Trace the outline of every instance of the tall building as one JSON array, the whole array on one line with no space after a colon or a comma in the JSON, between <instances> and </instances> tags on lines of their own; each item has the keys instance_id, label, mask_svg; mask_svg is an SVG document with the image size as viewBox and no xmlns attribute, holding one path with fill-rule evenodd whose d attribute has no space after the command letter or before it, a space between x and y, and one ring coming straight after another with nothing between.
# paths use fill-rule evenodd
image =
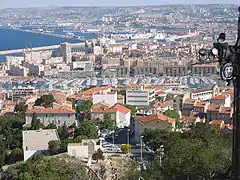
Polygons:
<instances>
[{"instance_id":1,"label":"tall building","mask_svg":"<svg viewBox=\"0 0 240 180\"><path fill-rule=\"evenodd\" d=\"M60 46L60 54L63 58L65 63L70 64L72 61L71 43L62 43Z\"/></svg>"}]
</instances>

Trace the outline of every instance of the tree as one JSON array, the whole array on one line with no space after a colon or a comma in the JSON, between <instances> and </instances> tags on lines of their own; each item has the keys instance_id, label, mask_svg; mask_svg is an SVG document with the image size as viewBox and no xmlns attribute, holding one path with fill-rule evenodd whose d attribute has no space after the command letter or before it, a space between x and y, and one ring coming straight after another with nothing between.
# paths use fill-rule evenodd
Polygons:
<instances>
[{"instance_id":1,"label":"tree","mask_svg":"<svg viewBox=\"0 0 240 180\"><path fill-rule=\"evenodd\" d=\"M93 101L88 100L84 101L82 104L78 104L76 107L77 112L83 114L83 116L85 120L89 120L91 119L90 112L91 108L93 104L92 102Z\"/></svg>"},{"instance_id":2,"label":"tree","mask_svg":"<svg viewBox=\"0 0 240 180\"><path fill-rule=\"evenodd\" d=\"M52 155L53 155L57 153L60 147L60 142L57 140L53 140L48 142L48 148L51 156Z\"/></svg>"},{"instance_id":3,"label":"tree","mask_svg":"<svg viewBox=\"0 0 240 180\"><path fill-rule=\"evenodd\" d=\"M101 130L106 129L113 129L114 127L115 121L111 119L111 114L106 113L105 115L104 113L104 120L101 121L100 119L99 126L99 127Z\"/></svg>"},{"instance_id":4,"label":"tree","mask_svg":"<svg viewBox=\"0 0 240 180\"><path fill-rule=\"evenodd\" d=\"M85 121L81 123L80 127L76 129L75 134L76 136L80 136L79 135L88 137L90 139L94 139L98 137L98 132L97 132L98 130L96 125L95 122L91 121Z\"/></svg>"},{"instance_id":5,"label":"tree","mask_svg":"<svg viewBox=\"0 0 240 180\"><path fill-rule=\"evenodd\" d=\"M120 90L116 93L124 96L126 95L126 90Z\"/></svg>"},{"instance_id":6,"label":"tree","mask_svg":"<svg viewBox=\"0 0 240 180\"><path fill-rule=\"evenodd\" d=\"M39 121L41 120L37 119L37 117L35 113L34 113L32 118L31 125L31 129L34 130L39 130L39 129L44 127L44 125Z\"/></svg>"},{"instance_id":7,"label":"tree","mask_svg":"<svg viewBox=\"0 0 240 180\"><path fill-rule=\"evenodd\" d=\"M135 106L124 104L120 104L122 105L130 109L131 109L131 115L133 116L137 115L136 114L137 107Z\"/></svg>"},{"instance_id":8,"label":"tree","mask_svg":"<svg viewBox=\"0 0 240 180\"><path fill-rule=\"evenodd\" d=\"M53 95L51 94L47 94L43 95L35 101L35 105L33 106L44 106L46 108L51 107L53 102L55 101Z\"/></svg>"},{"instance_id":9,"label":"tree","mask_svg":"<svg viewBox=\"0 0 240 180\"><path fill-rule=\"evenodd\" d=\"M2 167L5 163L5 146L4 142L3 137L0 137L0 169L1 171Z\"/></svg>"},{"instance_id":10,"label":"tree","mask_svg":"<svg viewBox=\"0 0 240 180\"><path fill-rule=\"evenodd\" d=\"M57 129L57 126L55 124L51 123L47 125L44 129Z\"/></svg>"},{"instance_id":11,"label":"tree","mask_svg":"<svg viewBox=\"0 0 240 180\"><path fill-rule=\"evenodd\" d=\"M93 155L92 153L92 159L95 160L96 160L97 164L99 160L104 160L105 158L101 149L98 149L97 152L96 151Z\"/></svg>"},{"instance_id":12,"label":"tree","mask_svg":"<svg viewBox=\"0 0 240 180\"><path fill-rule=\"evenodd\" d=\"M131 152L131 145L129 144L122 144L120 147L121 151L126 154Z\"/></svg>"},{"instance_id":13,"label":"tree","mask_svg":"<svg viewBox=\"0 0 240 180\"><path fill-rule=\"evenodd\" d=\"M164 115L172 118L175 119L176 123L176 128L182 128L182 123L180 121L180 117L178 113L174 110L166 110L168 111L164 112Z\"/></svg>"},{"instance_id":14,"label":"tree","mask_svg":"<svg viewBox=\"0 0 240 180\"><path fill-rule=\"evenodd\" d=\"M19 102L21 103L16 104L14 108L14 111L18 113L25 113L27 111L27 107L24 102Z\"/></svg>"},{"instance_id":15,"label":"tree","mask_svg":"<svg viewBox=\"0 0 240 180\"><path fill-rule=\"evenodd\" d=\"M22 161L23 159L23 150L20 148L15 148L15 150L14 148L8 156L7 159L7 163L10 164L14 163L18 161Z\"/></svg>"}]
</instances>

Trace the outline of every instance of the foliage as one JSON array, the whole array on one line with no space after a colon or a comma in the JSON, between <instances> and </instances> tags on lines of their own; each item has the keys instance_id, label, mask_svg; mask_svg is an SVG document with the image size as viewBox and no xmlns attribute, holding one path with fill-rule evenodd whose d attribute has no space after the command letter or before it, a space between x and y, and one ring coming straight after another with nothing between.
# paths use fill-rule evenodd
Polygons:
<instances>
[{"instance_id":1,"label":"foliage","mask_svg":"<svg viewBox=\"0 0 240 180\"><path fill-rule=\"evenodd\" d=\"M44 129L57 129L57 126L55 124L51 123L47 125Z\"/></svg>"},{"instance_id":2,"label":"foliage","mask_svg":"<svg viewBox=\"0 0 240 180\"><path fill-rule=\"evenodd\" d=\"M23 113L23 114L27 111L27 107L24 102L19 102L21 103L16 104L14 108L14 111L18 113Z\"/></svg>"},{"instance_id":3,"label":"foliage","mask_svg":"<svg viewBox=\"0 0 240 180\"><path fill-rule=\"evenodd\" d=\"M18 161L22 161L23 159L23 150L20 148L15 148L15 150L14 148L8 156L6 160L7 165L8 164L11 164L16 162Z\"/></svg>"},{"instance_id":4,"label":"foliage","mask_svg":"<svg viewBox=\"0 0 240 180\"><path fill-rule=\"evenodd\" d=\"M178 113L174 110L166 110L168 111L164 112L164 115L172 118L175 119L176 123L176 128L182 128L182 123L180 121L180 117Z\"/></svg>"},{"instance_id":5,"label":"foliage","mask_svg":"<svg viewBox=\"0 0 240 180\"><path fill-rule=\"evenodd\" d=\"M144 171L144 176L149 178L153 176L157 179L156 177L159 177L159 174L153 174L153 168L155 172L161 172L165 179L194 179L198 180L203 179L213 179L221 174L224 174L230 166L231 162L231 138L227 135L221 134L219 129L202 124L198 124L192 127L191 130L182 133L178 132L174 132L158 130L146 130L143 135L144 135L144 141L149 147L155 151L163 144L165 153L163 157L162 163L162 167L156 165L159 164L156 159L146 172Z\"/></svg>"},{"instance_id":6,"label":"foliage","mask_svg":"<svg viewBox=\"0 0 240 180\"><path fill-rule=\"evenodd\" d=\"M120 147L121 151L126 154L131 152L131 148L132 148L130 144L122 144Z\"/></svg>"},{"instance_id":7,"label":"foliage","mask_svg":"<svg viewBox=\"0 0 240 180\"><path fill-rule=\"evenodd\" d=\"M9 167L7 171L6 172L10 178L11 179L27 180L36 179L51 179L66 180L70 179L75 180L84 180L88 179L91 180L95 178L89 175L91 174L87 174L85 167L84 167L74 158L72 158L68 156L63 158L64 157L48 157L41 155L36 155L38 156L34 156L30 159L29 160L22 164Z\"/></svg>"},{"instance_id":8,"label":"foliage","mask_svg":"<svg viewBox=\"0 0 240 180\"><path fill-rule=\"evenodd\" d=\"M89 138L90 139L94 139L98 137L98 132L97 132L98 130L96 125L94 121L85 121L81 123L80 127L76 129L75 134L77 136L85 136Z\"/></svg>"},{"instance_id":9,"label":"foliage","mask_svg":"<svg viewBox=\"0 0 240 180\"><path fill-rule=\"evenodd\" d=\"M85 101L81 104L79 104L76 106L76 110L78 113L82 113L83 114L83 118L86 120L90 120L91 119L90 112L91 108L93 104L91 100L87 100Z\"/></svg>"},{"instance_id":10,"label":"foliage","mask_svg":"<svg viewBox=\"0 0 240 180\"><path fill-rule=\"evenodd\" d=\"M97 152L96 151L93 155L92 153L92 159L95 160L96 160L97 164L99 160L104 160L105 158L101 149L98 149Z\"/></svg>"},{"instance_id":11,"label":"foliage","mask_svg":"<svg viewBox=\"0 0 240 180\"><path fill-rule=\"evenodd\" d=\"M116 93L119 94L120 94L124 96L126 95L126 90L120 90Z\"/></svg>"},{"instance_id":12,"label":"foliage","mask_svg":"<svg viewBox=\"0 0 240 180\"><path fill-rule=\"evenodd\" d=\"M102 131L104 129L113 129L115 124L115 121L111 119L111 114L104 114L104 119L102 122L101 119L99 123L99 127Z\"/></svg>"},{"instance_id":13,"label":"foliage","mask_svg":"<svg viewBox=\"0 0 240 180\"><path fill-rule=\"evenodd\" d=\"M5 145L2 137L0 137L0 169L1 171L2 167L5 163Z\"/></svg>"},{"instance_id":14,"label":"foliage","mask_svg":"<svg viewBox=\"0 0 240 180\"><path fill-rule=\"evenodd\" d=\"M131 115L133 116L137 115L136 114L137 107L135 106L124 104L120 104L122 105L130 109L131 109Z\"/></svg>"},{"instance_id":15,"label":"foliage","mask_svg":"<svg viewBox=\"0 0 240 180\"><path fill-rule=\"evenodd\" d=\"M53 140L48 142L49 153L52 155L56 154L60 148L60 142L57 140Z\"/></svg>"},{"instance_id":16,"label":"foliage","mask_svg":"<svg viewBox=\"0 0 240 180\"><path fill-rule=\"evenodd\" d=\"M31 125L31 129L34 130L39 130L40 128L44 128L44 125L39 121L41 120L37 119L37 117L35 113L34 113L32 117Z\"/></svg>"},{"instance_id":17,"label":"foliage","mask_svg":"<svg viewBox=\"0 0 240 180\"><path fill-rule=\"evenodd\" d=\"M44 106L46 108L51 107L53 102L55 101L53 95L51 94L47 94L43 95L35 101L35 105L33 106Z\"/></svg>"}]
</instances>

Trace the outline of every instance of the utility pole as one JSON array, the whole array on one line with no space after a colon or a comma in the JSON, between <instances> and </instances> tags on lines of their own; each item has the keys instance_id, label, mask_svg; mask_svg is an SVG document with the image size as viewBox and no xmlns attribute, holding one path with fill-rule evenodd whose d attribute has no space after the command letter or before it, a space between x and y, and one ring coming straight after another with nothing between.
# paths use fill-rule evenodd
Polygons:
<instances>
[{"instance_id":1,"label":"utility pole","mask_svg":"<svg viewBox=\"0 0 240 180\"><path fill-rule=\"evenodd\" d=\"M233 134L232 157L232 169L231 180L240 180L240 6L238 9L239 13L238 22L238 32L237 39L235 45L229 45L225 40L226 36L225 33L220 33L219 37L216 43L213 43L213 49L210 50L202 49L199 50L199 57L200 63L210 63L215 62L212 57L212 56L218 59L217 62L219 62L221 79L225 81L229 86L232 81L234 88L234 101L233 124Z\"/></svg>"}]
</instances>

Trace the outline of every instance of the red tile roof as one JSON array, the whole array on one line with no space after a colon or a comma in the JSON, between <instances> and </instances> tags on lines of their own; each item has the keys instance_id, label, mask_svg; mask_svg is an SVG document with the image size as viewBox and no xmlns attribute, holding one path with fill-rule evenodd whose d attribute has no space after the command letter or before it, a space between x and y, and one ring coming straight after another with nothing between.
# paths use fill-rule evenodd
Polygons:
<instances>
[{"instance_id":1,"label":"red tile roof","mask_svg":"<svg viewBox=\"0 0 240 180\"><path fill-rule=\"evenodd\" d=\"M104 86L102 87L95 87L87 90L79 93L79 94L84 95L93 95L94 93L98 93L98 92L106 90L111 88L111 86Z\"/></svg>"},{"instance_id":2,"label":"red tile roof","mask_svg":"<svg viewBox=\"0 0 240 180\"><path fill-rule=\"evenodd\" d=\"M117 106L116 104L114 108L122 113L126 114L132 111L131 110L131 109L128 108L119 104L117 104Z\"/></svg>"},{"instance_id":3,"label":"red tile roof","mask_svg":"<svg viewBox=\"0 0 240 180\"><path fill-rule=\"evenodd\" d=\"M60 108L56 109L51 108L37 107L36 109L36 107L26 112L26 114L35 114L33 113L40 114L75 114L75 111L67 109Z\"/></svg>"},{"instance_id":4,"label":"red tile roof","mask_svg":"<svg viewBox=\"0 0 240 180\"><path fill-rule=\"evenodd\" d=\"M224 121L222 120L214 120L208 123L211 125L223 125L224 123Z\"/></svg>"},{"instance_id":5,"label":"red tile roof","mask_svg":"<svg viewBox=\"0 0 240 180\"><path fill-rule=\"evenodd\" d=\"M183 122L187 122L185 123L190 122L195 122L197 118L198 117L190 116L186 116L182 115L182 118Z\"/></svg>"},{"instance_id":6,"label":"red tile roof","mask_svg":"<svg viewBox=\"0 0 240 180\"><path fill-rule=\"evenodd\" d=\"M225 100L226 96L224 95L216 95L216 96L211 98L211 100Z\"/></svg>"},{"instance_id":7,"label":"red tile roof","mask_svg":"<svg viewBox=\"0 0 240 180\"><path fill-rule=\"evenodd\" d=\"M204 101L200 101L202 102L197 102L195 105L195 107L206 107L204 106L210 102Z\"/></svg>"},{"instance_id":8,"label":"red tile roof","mask_svg":"<svg viewBox=\"0 0 240 180\"><path fill-rule=\"evenodd\" d=\"M223 107L221 108L219 113L226 114L231 114L232 112L232 108L230 107Z\"/></svg>"},{"instance_id":9,"label":"red tile roof","mask_svg":"<svg viewBox=\"0 0 240 180\"><path fill-rule=\"evenodd\" d=\"M208 111L219 111L221 107L221 105L219 104L210 104L208 107Z\"/></svg>"},{"instance_id":10,"label":"red tile roof","mask_svg":"<svg viewBox=\"0 0 240 180\"><path fill-rule=\"evenodd\" d=\"M195 104L197 100L195 99L186 99L184 102L184 104L188 104L193 105Z\"/></svg>"},{"instance_id":11,"label":"red tile roof","mask_svg":"<svg viewBox=\"0 0 240 180\"><path fill-rule=\"evenodd\" d=\"M153 115L141 117L138 118L139 120L140 121L145 124L145 123L149 123L150 122L159 120L162 121L167 121L172 124L176 123L175 122L175 119L169 117L162 114L155 114Z\"/></svg>"},{"instance_id":12,"label":"red tile roof","mask_svg":"<svg viewBox=\"0 0 240 180\"><path fill-rule=\"evenodd\" d=\"M106 108L108 109L102 108L93 108L91 112L94 113L115 113L118 111L114 108Z\"/></svg>"}]
</instances>

